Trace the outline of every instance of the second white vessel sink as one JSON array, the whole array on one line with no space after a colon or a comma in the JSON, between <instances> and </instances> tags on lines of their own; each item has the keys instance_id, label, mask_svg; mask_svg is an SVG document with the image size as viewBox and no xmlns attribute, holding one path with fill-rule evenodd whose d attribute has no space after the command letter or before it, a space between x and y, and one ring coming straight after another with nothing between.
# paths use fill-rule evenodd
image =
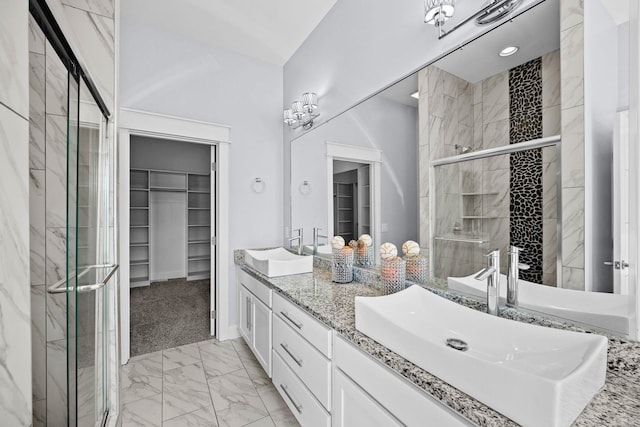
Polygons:
<instances>
[{"instance_id":1,"label":"second white vessel sink","mask_svg":"<svg viewBox=\"0 0 640 427\"><path fill-rule=\"evenodd\" d=\"M629 334L629 325L632 318L634 309L627 295L580 291L553 287L537 284L520 279L518 285L518 303L520 307L552 315L584 324L595 325L603 329L625 335ZM447 278L449 289L455 290L474 295L482 298L486 297L486 282L475 280L473 275L464 277L451 277ZM507 289L506 275L500 275L500 293L501 305L505 305Z\"/></svg>"},{"instance_id":2,"label":"second white vessel sink","mask_svg":"<svg viewBox=\"0 0 640 427\"><path fill-rule=\"evenodd\" d=\"M381 297L356 297L355 304L356 329L362 332L415 364L515 421L526 426L569 426L605 383L607 339L602 336L565 331L517 322L482 313L454 303L415 285L395 294Z\"/></svg>"},{"instance_id":3,"label":"second white vessel sink","mask_svg":"<svg viewBox=\"0 0 640 427\"><path fill-rule=\"evenodd\" d=\"M313 271L313 256L301 256L293 254L280 246L279 248L264 250L245 250L245 263L252 267L261 273L268 277L274 277L298 274L309 273Z\"/></svg>"}]
</instances>

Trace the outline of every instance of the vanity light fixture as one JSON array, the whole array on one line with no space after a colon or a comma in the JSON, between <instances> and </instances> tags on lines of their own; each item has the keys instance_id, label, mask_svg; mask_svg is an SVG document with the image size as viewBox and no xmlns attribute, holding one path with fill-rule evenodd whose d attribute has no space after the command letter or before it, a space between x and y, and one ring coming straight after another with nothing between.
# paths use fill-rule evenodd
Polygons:
<instances>
[{"instance_id":1,"label":"vanity light fixture","mask_svg":"<svg viewBox=\"0 0 640 427\"><path fill-rule=\"evenodd\" d=\"M455 0L425 0L425 13L424 22L435 26L439 28L450 18L452 17L455 11Z\"/></svg>"},{"instance_id":2,"label":"vanity light fixture","mask_svg":"<svg viewBox=\"0 0 640 427\"><path fill-rule=\"evenodd\" d=\"M503 57L507 57L512 55L516 53L519 49L519 47L517 46L509 46L507 47L506 47L499 52L499 56Z\"/></svg>"},{"instance_id":3,"label":"vanity light fixture","mask_svg":"<svg viewBox=\"0 0 640 427\"><path fill-rule=\"evenodd\" d=\"M416 99L419 99L419 91L415 91L417 92L412 93L410 96Z\"/></svg>"},{"instance_id":4,"label":"vanity light fixture","mask_svg":"<svg viewBox=\"0 0 640 427\"><path fill-rule=\"evenodd\" d=\"M438 30L438 39L441 39L452 32L474 19L477 25L487 25L498 21L515 10L522 0L489 0L487 5L477 12L456 25L446 32L443 27L446 21L453 16L455 7L455 0L424 0L425 10L425 15L424 22L435 26Z\"/></svg>"},{"instance_id":5,"label":"vanity light fixture","mask_svg":"<svg viewBox=\"0 0 640 427\"><path fill-rule=\"evenodd\" d=\"M312 92L305 92L302 97L302 101L295 101L291 104L291 108L285 109L283 113L283 122L293 129L295 129L302 126L306 131L313 126L313 120L319 116L318 107L318 98L316 93Z\"/></svg>"}]
</instances>

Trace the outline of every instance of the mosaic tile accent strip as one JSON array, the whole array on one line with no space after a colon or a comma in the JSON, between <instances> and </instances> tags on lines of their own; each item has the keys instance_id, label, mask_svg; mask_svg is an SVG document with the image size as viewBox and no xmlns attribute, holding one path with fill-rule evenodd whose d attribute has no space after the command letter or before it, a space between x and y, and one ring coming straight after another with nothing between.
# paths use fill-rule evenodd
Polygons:
<instances>
[{"instance_id":1,"label":"mosaic tile accent strip","mask_svg":"<svg viewBox=\"0 0 640 427\"><path fill-rule=\"evenodd\" d=\"M523 279L531 282L542 283L543 249L543 227L542 196L543 192L542 177L543 172L542 161L542 149L510 154L510 244L522 248L521 261L529 265L530 269L519 273ZM509 70L509 95L510 145L542 137L543 132L542 95L542 59L538 58Z\"/></svg>"}]
</instances>

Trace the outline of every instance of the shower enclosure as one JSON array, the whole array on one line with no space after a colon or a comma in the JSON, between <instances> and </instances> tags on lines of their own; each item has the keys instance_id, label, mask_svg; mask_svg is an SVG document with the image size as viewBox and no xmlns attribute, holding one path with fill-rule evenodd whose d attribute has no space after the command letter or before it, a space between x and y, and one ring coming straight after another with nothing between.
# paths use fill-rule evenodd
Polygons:
<instances>
[{"instance_id":1,"label":"shower enclosure","mask_svg":"<svg viewBox=\"0 0 640 427\"><path fill-rule=\"evenodd\" d=\"M506 254L511 244L522 248L521 261L529 265L529 270L520 272L522 279L553 286L562 282L558 280L559 229L560 197L558 190L560 137L550 137L507 146L468 153L432 161L434 193L432 263L434 276L442 278L466 276L476 273L487 265L486 253L497 248L502 253L500 270L506 273L508 258Z\"/></svg>"},{"instance_id":2,"label":"shower enclosure","mask_svg":"<svg viewBox=\"0 0 640 427\"><path fill-rule=\"evenodd\" d=\"M118 362L116 318L116 305L118 288L114 186L115 172L115 149L108 112L90 79L80 68L77 60L44 2L30 1L30 166L31 184L30 199L33 389L34 425L61 426L104 426L111 409L117 407Z\"/></svg>"}]
</instances>

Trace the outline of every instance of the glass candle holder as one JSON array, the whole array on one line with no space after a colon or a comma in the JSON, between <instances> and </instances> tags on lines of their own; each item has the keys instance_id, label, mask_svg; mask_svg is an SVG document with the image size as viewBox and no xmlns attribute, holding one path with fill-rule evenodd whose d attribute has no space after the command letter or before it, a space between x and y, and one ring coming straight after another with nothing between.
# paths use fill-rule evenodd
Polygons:
<instances>
[{"instance_id":1,"label":"glass candle holder","mask_svg":"<svg viewBox=\"0 0 640 427\"><path fill-rule=\"evenodd\" d=\"M341 248L332 250L332 281L336 283L348 283L353 281L353 274L354 252L352 248L348 247Z\"/></svg>"},{"instance_id":2,"label":"glass candle holder","mask_svg":"<svg viewBox=\"0 0 640 427\"><path fill-rule=\"evenodd\" d=\"M373 267L374 255L374 251L372 246L362 246L364 247L359 247L355 249L355 255L354 262L356 266L363 267Z\"/></svg>"},{"instance_id":3,"label":"glass candle holder","mask_svg":"<svg viewBox=\"0 0 640 427\"><path fill-rule=\"evenodd\" d=\"M426 257L418 256L420 257L406 258L406 276L407 280L419 283L424 283L427 277L428 261Z\"/></svg>"},{"instance_id":4,"label":"glass candle holder","mask_svg":"<svg viewBox=\"0 0 640 427\"><path fill-rule=\"evenodd\" d=\"M391 260L382 260L381 269L381 279L383 287L383 291L387 294L391 294L399 291L405 289L406 273L406 260L399 258Z\"/></svg>"}]
</instances>

